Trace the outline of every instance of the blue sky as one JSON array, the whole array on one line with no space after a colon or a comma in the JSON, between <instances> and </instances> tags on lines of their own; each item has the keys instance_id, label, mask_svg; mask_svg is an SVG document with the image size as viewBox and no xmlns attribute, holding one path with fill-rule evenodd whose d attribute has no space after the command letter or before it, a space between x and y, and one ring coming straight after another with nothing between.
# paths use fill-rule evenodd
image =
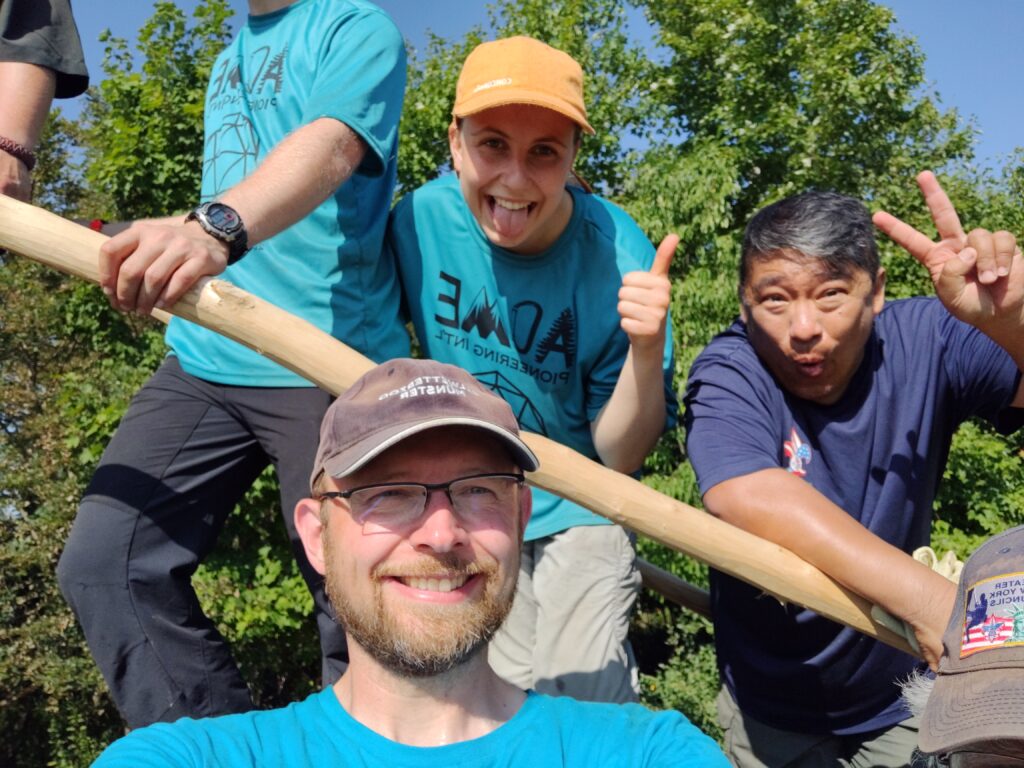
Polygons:
<instances>
[{"instance_id":1,"label":"blue sky","mask_svg":"<svg viewBox=\"0 0 1024 768\"><path fill-rule=\"evenodd\" d=\"M996 169L1015 146L1024 146L1024 48L1021 44L1021 34L1024 30L1024 0L882 0L896 12L899 29L916 38L926 56L926 75L944 107L956 107L965 118L973 118L979 134L979 163ZM475 24L487 23L486 3L478 0L376 0L391 15L407 39L415 46L423 45L427 28L444 37L458 37ZM88 66L94 77L99 75L103 51L96 39L104 28L133 42L138 29L152 12L152 0L78 0L74 2ZM247 0L229 0L236 13L234 24L243 22ZM176 0L180 6L190 10L197 0ZM632 15L633 23L644 24L642 16ZM76 106L68 105L72 114L77 112Z\"/></svg>"}]
</instances>

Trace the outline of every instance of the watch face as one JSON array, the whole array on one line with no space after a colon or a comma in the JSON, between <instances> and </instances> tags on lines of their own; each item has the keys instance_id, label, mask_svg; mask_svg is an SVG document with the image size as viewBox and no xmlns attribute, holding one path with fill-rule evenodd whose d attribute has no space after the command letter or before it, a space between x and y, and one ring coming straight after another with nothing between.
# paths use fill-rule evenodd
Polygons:
<instances>
[{"instance_id":1,"label":"watch face","mask_svg":"<svg viewBox=\"0 0 1024 768\"><path fill-rule=\"evenodd\" d=\"M236 213L229 207L218 203L212 203L207 208L205 213L210 224L215 228L223 231L227 233L232 233L238 229L240 225L240 220Z\"/></svg>"}]
</instances>

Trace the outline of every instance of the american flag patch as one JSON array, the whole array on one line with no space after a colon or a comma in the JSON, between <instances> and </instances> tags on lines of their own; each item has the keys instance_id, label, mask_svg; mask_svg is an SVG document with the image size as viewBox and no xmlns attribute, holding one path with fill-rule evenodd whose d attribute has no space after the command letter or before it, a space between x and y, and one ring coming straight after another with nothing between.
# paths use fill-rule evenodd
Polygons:
<instances>
[{"instance_id":1,"label":"american flag patch","mask_svg":"<svg viewBox=\"0 0 1024 768\"><path fill-rule=\"evenodd\" d=\"M960 658L965 658L975 653L1004 647L1024 645L1024 571L996 576L973 584L968 590L965 602L966 609L961 646Z\"/></svg>"}]
</instances>

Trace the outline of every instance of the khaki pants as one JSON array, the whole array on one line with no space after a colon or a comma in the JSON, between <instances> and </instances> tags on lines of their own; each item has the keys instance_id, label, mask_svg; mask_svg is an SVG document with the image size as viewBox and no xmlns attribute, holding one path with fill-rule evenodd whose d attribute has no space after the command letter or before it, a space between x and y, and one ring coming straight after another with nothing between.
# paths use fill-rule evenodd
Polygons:
<instances>
[{"instance_id":1,"label":"khaki pants","mask_svg":"<svg viewBox=\"0 0 1024 768\"><path fill-rule=\"evenodd\" d=\"M912 765L913 754L917 744L918 719L914 717L885 729L846 736L810 735L773 728L741 713L727 689L723 686L716 701L720 723L725 731L724 740L725 751L731 762L739 768L888 768L901 768Z\"/></svg>"},{"instance_id":2,"label":"khaki pants","mask_svg":"<svg viewBox=\"0 0 1024 768\"><path fill-rule=\"evenodd\" d=\"M615 525L578 526L551 536L525 543L516 596L509 617L491 642L488 658L492 667L502 677L520 687L555 696L568 696L585 701L628 702L638 699L638 673L628 635L630 617L641 583L631 536Z\"/></svg>"}]
</instances>

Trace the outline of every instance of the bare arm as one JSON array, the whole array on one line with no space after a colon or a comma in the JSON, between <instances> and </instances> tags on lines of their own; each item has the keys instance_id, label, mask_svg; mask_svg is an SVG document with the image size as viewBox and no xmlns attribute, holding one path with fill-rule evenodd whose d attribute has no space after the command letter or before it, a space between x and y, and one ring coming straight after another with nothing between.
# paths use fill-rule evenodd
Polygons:
<instances>
[{"instance_id":1,"label":"bare arm","mask_svg":"<svg viewBox=\"0 0 1024 768\"><path fill-rule=\"evenodd\" d=\"M663 373L663 360L671 286L668 275L670 263L679 241L679 237L673 234L665 237L659 246L651 270L627 273L620 290L618 310L621 317L621 326L630 338L630 348L612 394L592 423L592 434L598 454L607 466L622 472L632 472L640 468L645 458L660 437L665 425L665 403Z\"/></svg>"},{"instance_id":2,"label":"bare arm","mask_svg":"<svg viewBox=\"0 0 1024 768\"><path fill-rule=\"evenodd\" d=\"M703 500L708 511L727 522L787 548L843 585L910 624L930 665L935 666L942 651L942 635L953 609L956 591L954 584L871 532L806 482L781 469L766 469L719 483L707 491Z\"/></svg>"},{"instance_id":3,"label":"bare arm","mask_svg":"<svg viewBox=\"0 0 1024 768\"><path fill-rule=\"evenodd\" d=\"M246 226L250 246L272 237L306 216L347 180L360 164L367 150L364 141L344 123L331 118L320 118L296 130L277 145L250 175L219 199L236 210ZM197 223L171 219L139 222L107 242L101 249L100 282L114 307L147 315L154 308L171 306L203 276L220 274L226 267L228 251L225 244L209 235Z\"/></svg>"},{"instance_id":4,"label":"bare arm","mask_svg":"<svg viewBox=\"0 0 1024 768\"><path fill-rule=\"evenodd\" d=\"M36 65L17 62L0 62L0 135L33 151L38 143L55 90L56 76L51 70ZM0 149L0 192L26 202L31 198L31 177L27 166L20 160Z\"/></svg>"}]
</instances>

